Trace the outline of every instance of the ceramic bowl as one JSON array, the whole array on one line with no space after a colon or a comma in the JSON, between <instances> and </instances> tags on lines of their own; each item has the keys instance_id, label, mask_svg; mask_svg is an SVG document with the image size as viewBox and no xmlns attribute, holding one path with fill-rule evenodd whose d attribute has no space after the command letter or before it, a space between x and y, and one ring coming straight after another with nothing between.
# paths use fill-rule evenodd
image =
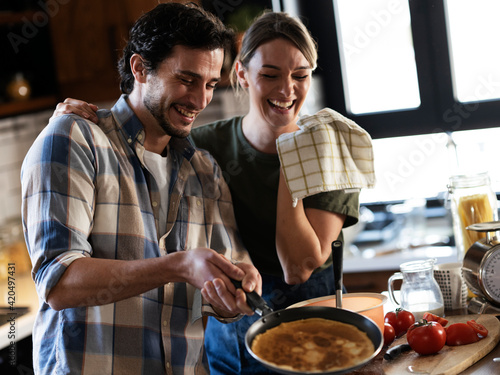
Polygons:
<instances>
[{"instance_id":1,"label":"ceramic bowl","mask_svg":"<svg viewBox=\"0 0 500 375\"><path fill-rule=\"evenodd\" d=\"M347 293L342 295L342 308L348 310L361 314L373 320L380 329L383 334L384 330L384 305L388 299L386 295L375 293ZM289 308L307 306L319 306L336 307L336 295L331 295L303 301L290 306Z\"/></svg>"}]
</instances>

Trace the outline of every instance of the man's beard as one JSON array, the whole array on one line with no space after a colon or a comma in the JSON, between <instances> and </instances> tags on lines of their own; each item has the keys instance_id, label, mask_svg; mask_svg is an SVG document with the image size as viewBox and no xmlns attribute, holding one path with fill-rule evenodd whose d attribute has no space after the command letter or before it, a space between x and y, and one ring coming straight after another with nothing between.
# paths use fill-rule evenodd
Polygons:
<instances>
[{"instance_id":1,"label":"man's beard","mask_svg":"<svg viewBox=\"0 0 500 375\"><path fill-rule=\"evenodd\" d=\"M144 106L145 106L156 120L158 124L163 130L166 134L172 137L182 138L186 138L189 134L190 130L179 129L175 127L169 122L165 116L166 112L162 103L151 98L148 94L143 101Z\"/></svg>"}]
</instances>

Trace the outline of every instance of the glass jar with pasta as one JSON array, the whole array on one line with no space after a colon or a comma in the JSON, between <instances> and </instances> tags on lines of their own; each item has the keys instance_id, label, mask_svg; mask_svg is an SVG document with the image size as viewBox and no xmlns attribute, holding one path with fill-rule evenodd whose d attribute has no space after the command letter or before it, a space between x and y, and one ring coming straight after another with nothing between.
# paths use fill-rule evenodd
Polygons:
<instances>
[{"instance_id":1,"label":"glass jar with pasta","mask_svg":"<svg viewBox=\"0 0 500 375\"><path fill-rule=\"evenodd\" d=\"M485 236L485 233L470 231L466 229L471 224L494 221L498 221L497 201L496 194L492 191L489 176L487 172L483 172L475 175L458 175L450 177L448 188L451 204L451 209L456 247L457 251L458 261L462 262L466 251L477 241Z\"/></svg>"}]
</instances>

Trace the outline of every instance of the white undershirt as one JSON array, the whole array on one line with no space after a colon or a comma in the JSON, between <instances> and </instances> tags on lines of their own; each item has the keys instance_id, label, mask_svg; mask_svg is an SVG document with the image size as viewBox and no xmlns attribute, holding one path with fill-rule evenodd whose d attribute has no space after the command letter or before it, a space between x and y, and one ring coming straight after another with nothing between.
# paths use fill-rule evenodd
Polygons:
<instances>
[{"instance_id":1,"label":"white undershirt","mask_svg":"<svg viewBox=\"0 0 500 375\"><path fill-rule=\"evenodd\" d=\"M171 159L166 156L164 158L162 155L145 150L144 155L144 161L148 170L154 177L160 193L159 230L160 236L166 233L166 226L169 200L168 191L171 167L169 161Z\"/></svg>"}]
</instances>

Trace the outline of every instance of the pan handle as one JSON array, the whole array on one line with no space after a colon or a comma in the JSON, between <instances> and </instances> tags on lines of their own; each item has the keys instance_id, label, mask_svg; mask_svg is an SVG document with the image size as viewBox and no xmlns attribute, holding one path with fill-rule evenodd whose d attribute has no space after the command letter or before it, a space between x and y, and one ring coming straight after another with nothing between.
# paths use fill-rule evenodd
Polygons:
<instances>
[{"instance_id":1,"label":"pan handle","mask_svg":"<svg viewBox=\"0 0 500 375\"><path fill-rule=\"evenodd\" d=\"M231 280L235 287L241 289L245 292L246 296L247 302L251 309L255 312L261 317L273 312L273 311L268 305L266 301L257 293L255 291L251 292L246 292L242 287L241 281L233 280Z\"/></svg>"},{"instance_id":2,"label":"pan handle","mask_svg":"<svg viewBox=\"0 0 500 375\"><path fill-rule=\"evenodd\" d=\"M343 245L342 241L337 240L332 243L332 255L334 275L334 284L336 291L336 307L341 309L342 305L342 296L343 262Z\"/></svg>"}]
</instances>

